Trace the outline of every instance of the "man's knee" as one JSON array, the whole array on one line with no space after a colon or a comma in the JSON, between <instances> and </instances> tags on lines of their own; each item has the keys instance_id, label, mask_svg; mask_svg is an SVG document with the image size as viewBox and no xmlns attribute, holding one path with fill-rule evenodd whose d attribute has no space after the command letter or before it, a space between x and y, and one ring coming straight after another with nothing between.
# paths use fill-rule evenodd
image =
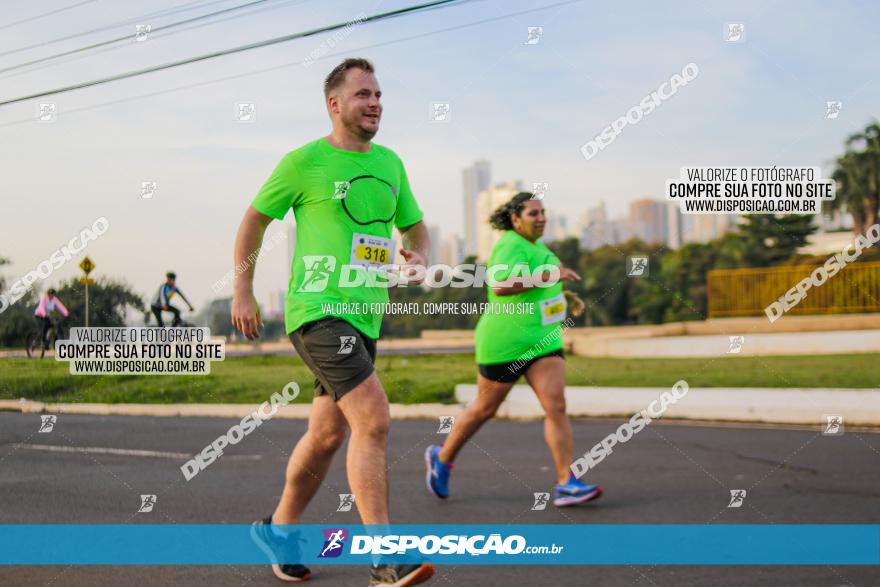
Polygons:
<instances>
[{"instance_id":1,"label":"man's knee","mask_svg":"<svg viewBox=\"0 0 880 587\"><path fill-rule=\"evenodd\" d=\"M387 439L390 428L390 414L378 414L358 424L357 429L353 428L353 432L358 434L361 437L383 442Z\"/></svg>"},{"instance_id":2,"label":"man's knee","mask_svg":"<svg viewBox=\"0 0 880 587\"><path fill-rule=\"evenodd\" d=\"M318 430L310 430L309 433L312 438L312 444L320 453L334 453L339 449L346 439L346 428L325 428Z\"/></svg>"},{"instance_id":3,"label":"man's knee","mask_svg":"<svg viewBox=\"0 0 880 587\"><path fill-rule=\"evenodd\" d=\"M369 378L345 395L337 402L352 430L352 434L362 438L372 438L384 441L387 437L390 427L390 415L387 396L374 372Z\"/></svg>"}]
</instances>

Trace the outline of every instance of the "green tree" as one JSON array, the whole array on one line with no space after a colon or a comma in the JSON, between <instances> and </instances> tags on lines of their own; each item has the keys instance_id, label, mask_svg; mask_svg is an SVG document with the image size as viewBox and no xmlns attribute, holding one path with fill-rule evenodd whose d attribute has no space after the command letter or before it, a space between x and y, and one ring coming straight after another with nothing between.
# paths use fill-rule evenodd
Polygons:
<instances>
[{"instance_id":1,"label":"green tree","mask_svg":"<svg viewBox=\"0 0 880 587\"><path fill-rule=\"evenodd\" d=\"M586 304L585 321L586 325L609 325L660 321L656 310L650 310L649 306L667 303L667 293L659 282L651 284L657 280L656 273L662 265L661 251L665 248L659 245L647 245L636 238L625 243L614 245L606 245L582 254L579 273L583 276L583 298ZM648 276L636 277L627 275L627 257L648 256Z\"/></svg>"},{"instance_id":2,"label":"green tree","mask_svg":"<svg viewBox=\"0 0 880 587\"><path fill-rule=\"evenodd\" d=\"M783 264L794 257L798 249L808 244L808 237L816 231L812 216L800 215L790 215L778 216L766 214L744 216L745 222L739 225L733 236L726 241L728 251L737 253L736 261L742 266L751 267L765 267Z\"/></svg>"},{"instance_id":3,"label":"green tree","mask_svg":"<svg viewBox=\"0 0 880 587\"><path fill-rule=\"evenodd\" d=\"M232 297L214 299L208 303L198 314L194 319L194 324L203 325L209 327L212 335L221 336L229 336L233 334L234 330L231 319L231 307Z\"/></svg>"},{"instance_id":4,"label":"green tree","mask_svg":"<svg viewBox=\"0 0 880 587\"><path fill-rule=\"evenodd\" d=\"M564 283L564 289L572 292L585 301L585 306L589 303L587 299L587 291L585 279L585 252L580 249L580 244L578 238L570 237L563 240L550 243L548 247L556 254L563 266L570 268L577 272L581 277L580 281ZM570 317L576 326L588 324L588 316L586 312L578 317Z\"/></svg>"},{"instance_id":5,"label":"green tree","mask_svg":"<svg viewBox=\"0 0 880 587\"><path fill-rule=\"evenodd\" d=\"M430 315L403 313L394 314L386 313L383 318L382 327L383 336L393 336L408 337L419 336L422 330L431 329L473 329L480 315L464 313L451 313L440 315ZM487 300L485 287L441 287L431 288L410 285L402 287L389 288L389 299L391 303L414 304L420 309L424 303L455 303L464 304L481 303ZM470 257L464 262L476 265L474 257Z\"/></svg>"},{"instance_id":6,"label":"green tree","mask_svg":"<svg viewBox=\"0 0 880 587\"><path fill-rule=\"evenodd\" d=\"M878 222L878 207L880 207L880 125L875 120L862 131L852 135L846 140L846 152L837 159L835 168L831 176L837 183L836 199L826 204L827 209L836 210L844 207L853 217L855 233L864 233L867 228Z\"/></svg>"},{"instance_id":7,"label":"green tree","mask_svg":"<svg viewBox=\"0 0 880 587\"><path fill-rule=\"evenodd\" d=\"M557 256L564 266L571 268L577 271L581 260L581 253L578 239L573 237L568 238L550 243L548 246Z\"/></svg>"},{"instance_id":8,"label":"green tree","mask_svg":"<svg viewBox=\"0 0 880 587\"><path fill-rule=\"evenodd\" d=\"M33 317L34 309L37 303L37 297L34 291L30 290L14 304L10 304L4 311L0 312L0 346L13 347L23 347L27 336L36 328L35 322ZM6 279L0 274L0 293L6 293ZM8 259L0 257L0 267L11 264Z\"/></svg>"},{"instance_id":9,"label":"green tree","mask_svg":"<svg viewBox=\"0 0 880 587\"><path fill-rule=\"evenodd\" d=\"M641 287L634 299L634 305L638 309L642 322L661 322L695 320L703 320L707 315L707 274L710 269L715 268L722 253L717 241L710 243L690 243L679 249L666 252L656 262L652 261L651 272L655 277L640 282Z\"/></svg>"}]
</instances>

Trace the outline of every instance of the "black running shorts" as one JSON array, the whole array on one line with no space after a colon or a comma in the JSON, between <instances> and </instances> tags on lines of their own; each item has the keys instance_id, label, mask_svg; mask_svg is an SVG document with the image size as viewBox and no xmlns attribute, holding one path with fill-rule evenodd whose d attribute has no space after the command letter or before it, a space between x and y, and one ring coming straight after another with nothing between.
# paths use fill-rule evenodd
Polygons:
<instances>
[{"instance_id":1,"label":"black running shorts","mask_svg":"<svg viewBox=\"0 0 880 587\"><path fill-rule=\"evenodd\" d=\"M369 338L346 321L335 317L329 317L305 324L288 335L298 354L316 377L314 396L330 395L335 402L368 378L374 371L374 364L376 356L376 340Z\"/></svg>"},{"instance_id":2,"label":"black running shorts","mask_svg":"<svg viewBox=\"0 0 880 587\"><path fill-rule=\"evenodd\" d=\"M541 359L547 357L559 357L564 358L564 354L562 350L557 350L533 358L523 363L518 361L506 363L486 364L478 364L479 373L484 377L493 381L504 383L511 383L515 382L528 371L532 364Z\"/></svg>"}]
</instances>

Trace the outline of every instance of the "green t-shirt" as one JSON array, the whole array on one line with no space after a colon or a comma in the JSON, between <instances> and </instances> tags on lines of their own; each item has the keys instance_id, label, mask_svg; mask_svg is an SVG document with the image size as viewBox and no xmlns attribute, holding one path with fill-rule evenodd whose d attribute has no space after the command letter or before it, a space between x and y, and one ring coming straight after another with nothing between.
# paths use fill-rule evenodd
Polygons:
<instances>
[{"instance_id":1,"label":"green t-shirt","mask_svg":"<svg viewBox=\"0 0 880 587\"><path fill-rule=\"evenodd\" d=\"M565 318L567 307L562 293L563 287L561 281L547 287L535 287L513 295L499 296L492 291L493 282L488 283L488 303L493 304L506 304L514 311L519 304L532 304L532 312L487 312L482 315L477 325L475 334L476 358L478 364L505 363L529 359L563 348L561 323ZM494 272L495 282L501 282L513 276L530 275L542 265L560 266L559 258L540 240L533 243L510 229L504 233L494 247L487 263L489 276L493 267L502 264L507 265L509 269Z\"/></svg>"},{"instance_id":2,"label":"green t-shirt","mask_svg":"<svg viewBox=\"0 0 880 587\"><path fill-rule=\"evenodd\" d=\"M405 228L418 222L424 217L412 194L403 164L392 150L374 143L367 154L336 149L324 137L286 154L253 200L252 207L264 214L281 220L292 207L296 222L296 242L285 306L285 329L289 334L305 323L330 316L340 317L374 340L379 337L382 312L373 310L388 302L388 288L375 285L375 267L393 263L396 249L391 241L392 227ZM364 281L366 273L373 274L372 285L345 285Z\"/></svg>"}]
</instances>

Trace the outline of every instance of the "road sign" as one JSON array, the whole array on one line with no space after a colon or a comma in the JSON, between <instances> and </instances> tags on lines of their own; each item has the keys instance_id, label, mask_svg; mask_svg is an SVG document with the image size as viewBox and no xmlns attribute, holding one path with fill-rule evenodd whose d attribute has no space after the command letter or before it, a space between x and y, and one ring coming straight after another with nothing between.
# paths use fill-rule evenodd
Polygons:
<instances>
[{"instance_id":1,"label":"road sign","mask_svg":"<svg viewBox=\"0 0 880 587\"><path fill-rule=\"evenodd\" d=\"M86 255L79 265L85 275L84 277L80 278L80 283L85 286L85 327L89 327L89 286L94 284L95 280L88 277L90 273L95 267L94 263Z\"/></svg>"},{"instance_id":2,"label":"road sign","mask_svg":"<svg viewBox=\"0 0 880 587\"><path fill-rule=\"evenodd\" d=\"M95 266L91 260L86 256L79 265L83 272L87 275L93 270Z\"/></svg>"}]
</instances>

